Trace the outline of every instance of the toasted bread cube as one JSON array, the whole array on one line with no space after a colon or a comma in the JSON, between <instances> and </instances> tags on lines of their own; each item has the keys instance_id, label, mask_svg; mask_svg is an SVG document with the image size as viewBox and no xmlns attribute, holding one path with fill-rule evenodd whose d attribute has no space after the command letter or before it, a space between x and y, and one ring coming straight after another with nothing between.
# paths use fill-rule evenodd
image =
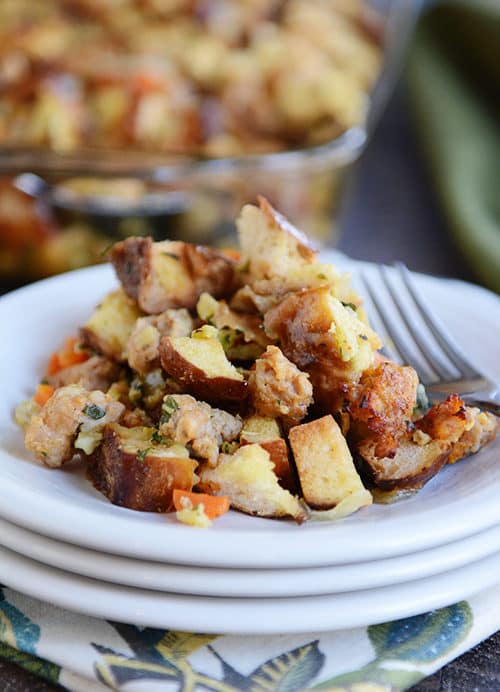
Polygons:
<instances>
[{"instance_id":1,"label":"toasted bread cube","mask_svg":"<svg viewBox=\"0 0 500 692\"><path fill-rule=\"evenodd\" d=\"M163 241L154 243L150 238L131 237L116 244L110 254L111 261L127 295L136 300L143 311L154 315L170 308L181 308L194 309L200 295L206 290L217 298L229 295L234 288L235 274L235 262L216 250L211 248L193 245L179 241Z\"/></svg>"},{"instance_id":2,"label":"toasted bread cube","mask_svg":"<svg viewBox=\"0 0 500 692\"><path fill-rule=\"evenodd\" d=\"M267 279L277 276L285 276L292 270L316 262L317 252L313 249L307 236L297 229L272 207L263 197L259 197L259 207L245 204L237 221L240 245L242 253L241 264L245 271L245 276L251 281L262 279Z\"/></svg>"},{"instance_id":3,"label":"toasted bread cube","mask_svg":"<svg viewBox=\"0 0 500 692\"><path fill-rule=\"evenodd\" d=\"M216 468L211 468L207 465L200 470L200 482L199 487L202 491L215 495L220 495L229 497L232 507L248 514L264 517L281 517L290 516L300 523L307 518L307 513L297 498L280 486L271 461L269 453L258 444L249 444L241 447L232 455L221 454L219 458L219 462Z\"/></svg>"},{"instance_id":4,"label":"toasted bread cube","mask_svg":"<svg viewBox=\"0 0 500 692\"><path fill-rule=\"evenodd\" d=\"M127 343L128 364L137 372L144 375L153 370L160 367L160 362L158 349L161 336L189 336L193 329L193 321L189 313L186 309L169 309L159 315L143 317L137 320Z\"/></svg>"},{"instance_id":5,"label":"toasted bread cube","mask_svg":"<svg viewBox=\"0 0 500 692\"><path fill-rule=\"evenodd\" d=\"M354 493L365 489L354 465L350 451L338 425L332 416L328 415L305 424L294 427L289 431L289 438L304 499L310 508L323 510L333 508ZM366 504L370 504L372 498L367 496Z\"/></svg>"},{"instance_id":6,"label":"toasted bread cube","mask_svg":"<svg viewBox=\"0 0 500 692\"><path fill-rule=\"evenodd\" d=\"M493 414L474 408L466 407L472 418L472 427L464 431L460 438L453 445L449 456L447 462L451 464L465 457L476 453L484 446L493 440L496 436L500 426L500 421Z\"/></svg>"},{"instance_id":7,"label":"toasted bread cube","mask_svg":"<svg viewBox=\"0 0 500 692\"><path fill-rule=\"evenodd\" d=\"M168 446L154 442L155 429L147 427L126 428L118 424L110 424L104 428L103 444L92 457L88 466L88 475L94 486L114 504L141 511L168 512L173 509L173 490L177 488L190 491L197 479L195 472L198 463L190 458L186 448L178 444Z\"/></svg>"},{"instance_id":8,"label":"toasted bread cube","mask_svg":"<svg viewBox=\"0 0 500 692\"><path fill-rule=\"evenodd\" d=\"M105 297L95 310L80 332L83 342L112 359L119 362L125 362L127 358L127 343L137 320L142 314L135 302L128 297L122 289L117 289Z\"/></svg>"},{"instance_id":9,"label":"toasted bread cube","mask_svg":"<svg viewBox=\"0 0 500 692\"><path fill-rule=\"evenodd\" d=\"M344 398L342 385L357 381L363 371L373 363L374 353L381 345L380 339L357 315L355 310L335 298L327 286L290 293L265 314L264 323L266 332L270 338L279 340L281 351L301 370L309 373L313 387L315 403L323 404L327 410L334 411L341 407Z\"/></svg>"},{"instance_id":10,"label":"toasted bread cube","mask_svg":"<svg viewBox=\"0 0 500 692\"><path fill-rule=\"evenodd\" d=\"M217 336L217 331L214 327L205 327L192 333L194 337L163 337L160 342L159 352L162 367L172 378L181 384L186 391L203 400L216 402L223 401L239 401L245 398L247 393L247 382L241 374L227 359L223 348Z\"/></svg>"},{"instance_id":11,"label":"toasted bread cube","mask_svg":"<svg viewBox=\"0 0 500 692\"><path fill-rule=\"evenodd\" d=\"M266 417L255 414L245 419L240 436L241 445L253 444L256 443L268 451L270 458L274 465L274 470L279 480L281 486L293 493L297 493L297 482L290 461L288 447L285 440L282 436L279 425L276 419Z\"/></svg>"},{"instance_id":12,"label":"toasted bread cube","mask_svg":"<svg viewBox=\"0 0 500 692\"><path fill-rule=\"evenodd\" d=\"M270 342L263 329L262 319L258 315L235 311L230 308L224 300L218 301L206 292L200 296L197 306L197 311L200 318L209 324L215 326L219 331L219 338L229 360L255 360Z\"/></svg>"},{"instance_id":13,"label":"toasted bread cube","mask_svg":"<svg viewBox=\"0 0 500 692\"><path fill-rule=\"evenodd\" d=\"M359 453L362 470L369 481L382 490L394 490L419 489L435 475L447 461L450 455L451 443L443 440L432 440L427 436L423 440L421 431L416 431L415 440L408 438L402 440L393 458L378 458L375 453L376 443L372 441L360 446Z\"/></svg>"}]
</instances>

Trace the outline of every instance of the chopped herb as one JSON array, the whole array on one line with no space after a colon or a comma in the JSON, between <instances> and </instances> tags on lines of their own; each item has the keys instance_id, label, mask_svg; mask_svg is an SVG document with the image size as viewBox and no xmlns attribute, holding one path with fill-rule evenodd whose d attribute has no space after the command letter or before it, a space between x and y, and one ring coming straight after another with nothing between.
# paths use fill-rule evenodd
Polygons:
<instances>
[{"instance_id":1,"label":"chopped herb","mask_svg":"<svg viewBox=\"0 0 500 692\"><path fill-rule=\"evenodd\" d=\"M369 340L367 336L363 334L359 334L358 337L365 341Z\"/></svg>"},{"instance_id":2,"label":"chopped herb","mask_svg":"<svg viewBox=\"0 0 500 692\"><path fill-rule=\"evenodd\" d=\"M413 417L419 417L423 415L428 411L431 406L424 385L420 382L417 387L416 394L416 404L413 411Z\"/></svg>"},{"instance_id":3,"label":"chopped herb","mask_svg":"<svg viewBox=\"0 0 500 692\"><path fill-rule=\"evenodd\" d=\"M163 255L171 258L177 261L179 260L179 256L173 253L167 252L162 252Z\"/></svg>"},{"instance_id":4,"label":"chopped herb","mask_svg":"<svg viewBox=\"0 0 500 692\"><path fill-rule=\"evenodd\" d=\"M236 329L234 331L235 335L240 336L244 335L244 331L238 328L234 328Z\"/></svg>"},{"instance_id":5,"label":"chopped herb","mask_svg":"<svg viewBox=\"0 0 500 692\"><path fill-rule=\"evenodd\" d=\"M319 273L317 276L318 278L323 280L327 280L327 276L323 273Z\"/></svg>"},{"instance_id":6,"label":"chopped herb","mask_svg":"<svg viewBox=\"0 0 500 692\"><path fill-rule=\"evenodd\" d=\"M162 404L162 414L160 419L160 423L165 423L169 421L172 416L179 408L179 406L176 401L172 396L167 396Z\"/></svg>"},{"instance_id":7,"label":"chopped herb","mask_svg":"<svg viewBox=\"0 0 500 692\"><path fill-rule=\"evenodd\" d=\"M212 325L213 324L212 320L213 321L215 314L214 312L213 312L208 315L207 316L205 320L208 324Z\"/></svg>"},{"instance_id":8,"label":"chopped herb","mask_svg":"<svg viewBox=\"0 0 500 692\"><path fill-rule=\"evenodd\" d=\"M106 246L99 254L100 257L102 257L106 256L109 251L114 245L116 243L112 242Z\"/></svg>"},{"instance_id":9,"label":"chopped herb","mask_svg":"<svg viewBox=\"0 0 500 692\"><path fill-rule=\"evenodd\" d=\"M98 420L102 418L106 415L106 411L102 408L95 404L92 404L84 406L83 413L90 418L94 420Z\"/></svg>"},{"instance_id":10,"label":"chopped herb","mask_svg":"<svg viewBox=\"0 0 500 692\"><path fill-rule=\"evenodd\" d=\"M357 307L356 305L350 302L342 302L342 305L347 308L349 308L354 311L356 311Z\"/></svg>"},{"instance_id":11,"label":"chopped herb","mask_svg":"<svg viewBox=\"0 0 500 692\"><path fill-rule=\"evenodd\" d=\"M151 441L156 443L161 444L164 442L164 438L163 437L159 432L155 430L151 437Z\"/></svg>"},{"instance_id":12,"label":"chopped herb","mask_svg":"<svg viewBox=\"0 0 500 692\"><path fill-rule=\"evenodd\" d=\"M151 449L152 448L148 447L137 451L137 459L143 463L145 459L148 454L151 450Z\"/></svg>"},{"instance_id":13,"label":"chopped herb","mask_svg":"<svg viewBox=\"0 0 500 692\"><path fill-rule=\"evenodd\" d=\"M42 449L41 454L43 457L47 457L48 455L49 454L45 451L43 450Z\"/></svg>"},{"instance_id":14,"label":"chopped herb","mask_svg":"<svg viewBox=\"0 0 500 692\"><path fill-rule=\"evenodd\" d=\"M276 401L279 407L280 405L281 407L281 401L280 399L276 399Z\"/></svg>"},{"instance_id":15,"label":"chopped herb","mask_svg":"<svg viewBox=\"0 0 500 692\"><path fill-rule=\"evenodd\" d=\"M44 379L41 380L40 384L45 385L49 384L48 380L44 378Z\"/></svg>"},{"instance_id":16,"label":"chopped herb","mask_svg":"<svg viewBox=\"0 0 500 692\"><path fill-rule=\"evenodd\" d=\"M250 260L247 260L244 265L241 265L238 269L239 272L244 273L248 272L250 268Z\"/></svg>"}]
</instances>

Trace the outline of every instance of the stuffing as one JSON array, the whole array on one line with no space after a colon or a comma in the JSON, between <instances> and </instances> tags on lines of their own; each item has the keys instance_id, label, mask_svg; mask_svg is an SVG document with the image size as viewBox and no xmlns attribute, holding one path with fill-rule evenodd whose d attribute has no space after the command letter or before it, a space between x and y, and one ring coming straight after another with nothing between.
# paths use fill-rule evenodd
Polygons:
<instances>
[{"instance_id":1,"label":"stuffing","mask_svg":"<svg viewBox=\"0 0 500 692\"><path fill-rule=\"evenodd\" d=\"M282 351L299 369L309 374L314 392L314 400L328 411L334 412L342 407L344 386L358 381L361 373L372 365L375 351L381 347L381 341L371 328L359 319L352 308L344 305L332 295L327 287L292 292L265 314L264 323L266 334L271 338L278 341Z\"/></svg>"},{"instance_id":2,"label":"stuffing","mask_svg":"<svg viewBox=\"0 0 500 692\"><path fill-rule=\"evenodd\" d=\"M142 314L135 302L128 297L121 288L107 295L97 307L88 321L80 330L80 336L83 343L111 359L120 362L127 362L127 345L129 337L138 319Z\"/></svg>"},{"instance_id":3,"label":"stuffing","mask_svg":"<svg viewBox=\"0 0 500 692\"><path fill-rule=\"evenodd\" d=\"M264 517L279 517L292 516L299 524L307 518L307 512L296 497L280 486L268 452L256 443L240 447L234 454L222 454L215 468L204 466L199 469L200 481L198 485L199 489L210 494L229 497L232 507L246 513Z\"/></svg>"},{"instance_id":4,"label":"stuffing","mask_svg":"<svg viewBox=\"0 0 500 692\"><path fill-rule=\"evenodd\" d=\"M188 446L196 458L206 460L212 466L216 464L219 453L219 449L224 442L231 442L237 438L242 427L242 421L238 416L234 416L223 410L213 408L204 402L198 401L189 395L168 395L163 402L159 429L160 435L173 442Z\"/></svg>"},{"instance_id":5,"label":"stuffing","mask_svg":"<svg viewBox=\"0 0 500 692\"><path fill-rule=\"evenodd\" d=\"M308 240L261 197L258 206L245 205L238 222L242 251L219 251L178 241L153 242L151 238L129 238L116 244L110 256L123 286L106 296L76 336L67 336L61 348L49 357L45 373L32 398L18 405L14 417L25 433L25 445L38 461L52 468L60 467L77 454L84 460L90 481L113 503L140 511L166 512L179 509L179 519L196 526L209 526L209 506L235 509L259 517L337 520L372 504L417 491L445 465L478 451L495 437L500 424L491 414L467 406L456 393L431 407L414 369L396 364L380 355L381 341L369 325L359 297L351 287L350 277L319 261ZM313 27L317 16L302 6L298 14ZM195 504L200 493L209 494L202 509ZM192 505L179 504L181 496ZM204 78L210 82L210 65Z\"/></svg>"},{"instance_id":6,"label":"stuffing","mask_svg":"<svg viewBox=\"0 0 500 692\"><path fill-rule=\"evenodd\" d=\"M239 402L245 399L247 392L247 382L243 376L230 362L226 356L218 335L218 331L213 327L206 325L193 332L191 337L161 337L159 350L161 366L169 376L179 383L184 390L204 400L211 402L234 401Z\"/></svg>"},{"instance_id":7,"label":"stuffing","mask_svg":"<svg viewBox=\"0 0 500 692\"><path fill-rule=\"evenodd\" d=\"M393 456L396 452L400 438L406 434L411 423L416 402L418 379L416 372L409 366L402 367L391 361L383 361L364 371L358 383L350 386L348 392L348 409L351 419L349 435L356 445L371 440L375 442L374 454L380 458Z\"/></svg>"},{"instance_id":8,"label":"stuffing","mask_svg":"<svg viewBox=\"0 0 500 692\"><path fill-rule=\"evenodd\" d=\"M50 467L58 467L71 459L75 453L74 443L77 435L98 436L105 424L119 420L125 408L122 404L101 391L90 392L79 385L67 385L55 391L38 413L32 416L25 433L25 444L27 449L32 452L37 460Z\"/></svg>"},{"instance_id":9,"label":"stuffing","mask_svg":"<svg viewBox=\"0 0 500 692\"><path fill-rule=\"evenodd\" d=\"M305 424L294 427L290 430L289 439L296 466L303 497L309 508L320 510L330 510L354 495L360 503L357 508L371 504L372 500L370 493L365 490L354 464L348 445L338 425L330 414Z\"/></svg>"},{"instance_id":10,"label":"stuffing","mask_svg":"<svg viewBox=\"0 0 500 692\"><path fill-rule=\"evenodd\" d=\"M154 243L150 238L131 237L116 244L110 252L110 259L126 294L136 301L143 311L150 314L157 314L171 308L183 308L194 309L201 294L206 291L217 298L224 297L232 292L235 280L235 262L216 250L211 248L191 245L180 241L163 241Z\"/></svg>"},{"instance_id":11,"label":"stuffing","mask_svg":"<svg viewBox=\"0 0 500 692\"><path fill-rule=\"evenodd\" d=\"M258 414L272 418L281 417L287 426L299 423L306 414L308 408L313 401L312 388L308 375L302 372L275 346L268 346L265 352L255 362L255 367L250 373L248 382L249 400Z\"/></svg>"},{"instance_id":12,"label":"stuffing","mask_svg":"<svg viewBox=\"0 0 500 692\"><path fill-rule=\"evenodd\" d=\"M500 426L499 420L492 414L487 412L481 411L477 408L472 408L466 407L472 425L466 429L464 431L457 441L453 443L450 454L447 460L450 465L461 459L477 452L483 447L495 439Z\"/></svg>"},{"instance_id":13,"label":"stuffing","mask_svg":"<svg viewBox=\"0 0 500 692\"><path fill-rule=\"evenodd\" d=\"M451 446L449 442L431 439L414 441L412 437L408 436L401 440L395 454L389 457L381 458L375 454L376 443L370 440L359 446L357 459L362 475L368 482L385 491L398 490L419 489L434 476L448 460Z\"/></svg>"},{"instance_id":14,"label":"stuffing","mask_svg":"<svg viewBox=\"0 0 500 692\"><path fill-rule=\"evenodd\" d=\"M180 309L169 309L158 315L139 318L136 322L127 342L128 361L131 368L141 374L145 374L160 366L159 350L159 344L161 336L172 336L177 337L190 335L194 326L193 319L185 308Z\"/></svg>"},{"instance_id":15,"label":"stuffing","mask_svg":"<svg viewBox=\"0 0 500 692\"><path fill-rule=\"evenodd\" d=\"M126 428L114 422L105 426L103 432L103 443L92 456L88 465L88 476L97 489L105 495L112 503L140 511L167 512L173 509L173 489L191 490L197 479L195 472L198 463L190 458L187 450L180 444L168 445L157 441L157 432L154 428L138 427Z\"/></svg>"},{"instance_id":16,"label":"stuffing","mask_svg":"<svg viewBox=\"0 0 500 692\"><path fill-rule=\"evenodd\" d=\"M259 197L259 208L252 205L245 205L237 222L241 254L241 263L244 280L250 283L259 279L269 279L275 276L286 276L289 271L316 262L317 252L312 248L308 238L291 224L268 203L264 198Z\"/></svg>"},{"instance_id":17,"label":"stuffing","mask_svg":"<svg viewBox=\"0 0 500 692\"><path fill-rule=\"evenodd\" d=\"M52 375L46 375L45 378L49 384L57 388L72 384L77 384L90 391L95 390L99 390L106 392L113 382L119 378L121 369L117 363L104 356L96 355L83 362L62 369Z\"/></svg>"}]
</instances>

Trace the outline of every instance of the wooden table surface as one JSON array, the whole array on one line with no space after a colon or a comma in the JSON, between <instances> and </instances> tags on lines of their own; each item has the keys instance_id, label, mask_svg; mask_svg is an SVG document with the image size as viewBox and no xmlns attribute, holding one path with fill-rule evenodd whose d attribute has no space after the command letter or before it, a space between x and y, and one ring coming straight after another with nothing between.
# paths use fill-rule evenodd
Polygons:
<instances>
[{"instance_id":1,"label":"wooden table surface","mask_svg":"<svg viewBox=\"0 0 500 692\"><path fill-rule=\"evenodd\" d=\"M452 243L433 197L412 129L405 98L401 88L393 98L366 152L356 167L351 180L344 210L339 248L354 258L387 262L402 260L412 269L438 275L474 280L466 261ZM412 688L412 692L500 692L500 632ZM16 666L0 659L0 692L54 692L63 688L39 680Z\"/></svg>"}]
</instances>

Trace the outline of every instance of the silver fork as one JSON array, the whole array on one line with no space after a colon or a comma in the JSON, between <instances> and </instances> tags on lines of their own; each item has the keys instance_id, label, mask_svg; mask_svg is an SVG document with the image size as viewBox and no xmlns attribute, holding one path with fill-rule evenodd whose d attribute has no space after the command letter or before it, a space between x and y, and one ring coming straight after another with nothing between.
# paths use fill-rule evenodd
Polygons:
<instances>
[{"instance_id":1,"label":"silver fork","mask_svg":"<svg viewBox=\"0 0 500 692\"><path fill-rule=\"evenodd\" d=\"M500 417L500 395L499 386L477 369L453 341L439 321L431 312L419 294L409 271L402 263L395 263L400 279L399 285L404 291L396 290L387 267L381 265L378 269L378 281L373 281L366 271L360 278L373 309L368 313L387 336L384 352L398 363L412 365L431 398L441 399L454 392L458 393L467 404L481 407Z\"/></svg>"}]
</instances>

